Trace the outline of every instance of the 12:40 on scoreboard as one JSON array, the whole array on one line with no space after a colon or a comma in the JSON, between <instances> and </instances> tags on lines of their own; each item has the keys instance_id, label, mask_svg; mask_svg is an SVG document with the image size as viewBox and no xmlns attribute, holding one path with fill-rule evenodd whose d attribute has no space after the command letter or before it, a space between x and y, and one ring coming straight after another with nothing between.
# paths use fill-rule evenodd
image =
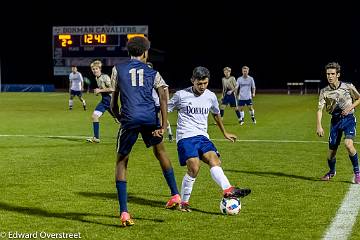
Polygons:
<instances>
[{"instance_id":1,"label":"12:40 on scoreboard","mask_svg":"<svg viewBox=\"0 0 360 240\"><path fill-rule=\"evenodd\" d=\"M54 76L68 75L70 65L85 66L89 66L90 62L96 59L102 60L105 66L110 66L115 64L123 58L127 57L126 44L128 38L134 35L148 36L148 26L144 25L136 25L132 26L54 26L52 30L53 34L52 44L53 48L53 58Z\"/></svg>"}]
</instances>

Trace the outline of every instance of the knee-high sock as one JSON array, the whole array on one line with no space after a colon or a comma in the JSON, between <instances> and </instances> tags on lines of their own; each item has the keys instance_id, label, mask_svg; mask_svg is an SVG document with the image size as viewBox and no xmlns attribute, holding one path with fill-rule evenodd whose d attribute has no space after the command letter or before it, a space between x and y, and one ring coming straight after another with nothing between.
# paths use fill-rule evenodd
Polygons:
<instances>
[{"instance_id":1,"label":"knee-high sock","mask_svg":"<svg viewBox=\"0 0 360 240\"><path fill-rule=\"evenodd\" d=\"M331 159L328 159L328 165L331 173L335 173L336 171L336 159L335 157Z\"/></svg>"},{"instance_id":2,"label":"knee-high sock","mask_svg":"<svg viewBox=\"0 0 360 240\"><path fill-rule=\"evenodd\" d=\"M99 139L99 122L93 122L93 127L94 137L98 139Z\"/></svg>"},{"instance_id":3,"label":"knee-high sock","mask_svg":"<svg viewBox=\"0 0 360 240\"><path fill-rule=\"evenodd\" d=\"M193 187L194 181L195 183L196 178L193 178L186 173L183 179L181 189L181 198L183 202L189 202L189 201Z\"/></svg>"},{"instance_id":4,"label":"knee-high sock","mask_svg":"<svg viewBox=\"0 0 360 240\"><path fill-rule=\"evenodd\" d=\"M168 135L172 135L172 131L171 126L169 121L167 121L167 127Z\"/></svg>"},{"instance_id":5,"label":"knee-high sock","mask_svg":"<svg viewBox=\"0 0 360 240\"><path fill-rule=\"evenodd\" d=\"M252 118L256 117L255 116L255 112L254 114L255 111L254 110L250 110L249 112Z\"/></svg>"},{"instance_id":6,"label":"knee-high sock","mask_svg":"<svg viewBox=\"0 0 360 240\"><path fill-rule=\"evenodd\" d=\"M353 167L354 174L355 173L359 173L358 157L358 155L356 152L354 156L350 156L349 154L349 157L352 163Z\"/></svg>"},{"instance_id":7,"label":"knee-high sock","mask_svg":"<svg viewBox=\"0 0 360 240\"><path fill-rule=\"evenodd\" d=\"M239 120L241 119L241 116L240 111L236 110L235 111L236 115Z\"/></svg>"},{"instance_id":8,"label":"knee-high sock","mask_svg":"<svg viewBox=\"0 0 360 240\"><path fill-rule=\"evenodd\" d=\"M69 107L72 107L73 105L73 100L69 100Z\"/></svg>"},{"instance_id":9,"label":"knee-high sock","mask_svg":"<svg viewBox=\"0 0 360 240\"><path fill-rule=\"evenodd\" d=\"M179 194L175 179L174 172L172 168L171 168L164 171L163 170L163 174L169 187L171 191L171 195Z\"/></svg>"},{"instance_id":10,"label":"knee-high sock","mask_svg":"<svg viewBox=\"0 0 360 240\"><path fill-rule=\"evenodd\" d=\"M227 189L232 186L231 185L228 179L225 175L222 168L218 166L215 166L210 169L210 172L213 179L223 190Z\"/></svg>"},{"instance_id":11,"label":"knee-high sock","mask_svg":"<svg viewBox=\"0 0 360 240\"><path fill-rule=\"evenodd\" d=\"M243 119L244 119L244 111L240 111L240 118Z\"/></svg>"},{"instance_id":12,"label":"knee-high sock","mask_svg":"<svg viewBox=\"0 0 360 240\"><path fill-rule=\"evenodd\" d=\"M118 199L119 203L120 213L124 212L128 212L127 205L127 188L126 190L127 182L125 181L116 181L116 186L118 195Z\"/></svg>"}]
</instances>

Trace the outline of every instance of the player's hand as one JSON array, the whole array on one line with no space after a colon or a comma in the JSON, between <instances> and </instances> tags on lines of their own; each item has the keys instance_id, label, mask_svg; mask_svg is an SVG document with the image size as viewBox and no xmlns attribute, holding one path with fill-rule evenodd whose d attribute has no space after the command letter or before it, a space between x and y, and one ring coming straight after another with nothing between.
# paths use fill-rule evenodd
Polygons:
<instances>
[{"instance_id":1,"label":"player's hand","mask_svg":"<svg viewBox=\"0 0 360 240\"><path fill-rule=\"evenodd\" d=\"M158 137L162 137L165 131L163 128L159 128L161 129L158 129L152 132L152 135Z\"/></svg>"},{"instance_id":2,"label":"player's hand","mask_svg":"<svg viewBox=\"0 0 360 240\"><path fill-rule=\"evenodd\" d=\"M230 89L228 92L227 90L227 95L231 95L233 93Z\"/></svg>"},{"instance_id":3,"label":"player's hand","mask_svg":"<svg viewBox=\"0 0 360 240\"><path fill-rule=\"evenodd\" d=\"M95 95L98 95L100 93L100 89L99 88L95 88L94 91Z\"/></svg>"},{"instance_id":4,"label":"player's hand","mask_svg":"<svg viewBox=\"0 0 360 240\"><path fill-rule=\"evenodd\" d=\"M347 108L343 110L341 114L344 116L348 115L353 109L353 108L354 107L351 106L347 107Z\"/></svg>"},{"instance_id":5,"label":"player's hand","mask_svg":"<svg viewBox=\"0 0 360 240\"><path fill-rule=\"evenodd\" d=\"M224 136L224 137L232 142L236 142L237 136L233 134L229 133L225 133Z\"/></svg>"},{"instance_id":6,"label":"player's hand","mask_svg":"<svg viewBox=\"0 0 360 240\"><path fill-rule=\"evenodd\" d=\"M324 135L324 131L322 127L317 127L317 131L316 132L319 137L323 137Z\"/></svg>"}]
</instances>

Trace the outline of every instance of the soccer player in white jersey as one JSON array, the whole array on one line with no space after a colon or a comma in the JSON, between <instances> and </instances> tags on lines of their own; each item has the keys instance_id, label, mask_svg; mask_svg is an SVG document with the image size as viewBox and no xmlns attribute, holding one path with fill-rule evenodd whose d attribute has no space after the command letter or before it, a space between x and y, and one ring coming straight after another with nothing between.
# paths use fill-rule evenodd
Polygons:
<instances>
[{"instance_id":1,"label":"soccer player in white jersey","mask_svg":"<svg viewBox=\"0 0 360 240\"><path fill-rule=\"evenodd\" d=\"M228 105L232 108L233 108L236 114L239 121L240 121L240 113L237 107L236 92L236 80L234 76L231 76L231 68L226 66L223 70L224 76L222 79L222 96L220 108L220 114L222 118L223 118L226 106Z\"/></svg>"},{"instance_id":2,"label":"soccer player in white jersey","mask_svg":"<svg viewBox=\"0 0 360 240\"><path fill-rule=\"evenodd\" d=\"M324 136L324 131L321 124L322 116L322 112L325 106L326 111L332 116L331 121L329 137L329 148L327 160L329 171L321 179L324 181L328 181L336 175L336 153L342 137L343 132L345 136L344 144L353 167L354 177L354 184L360 184L360 177L358 161L358 155L353 142L356 135L356 119L354 115L354 110L360 103L360 94L352 83L346 83L339 81L340 73L340 64L332 62L325 66L326 75L329 85L320 91L317 115L317 135L321 137Z\"/></svg>"},{"instance_id":3,"label":"soccer player in white jersey","mask_svg":"<svg viewBox=\"0 0 360 240\"><path fill-rule=\"evenodd\" d=\"M100 143L100 136L99 138L100 129L99 131L100 125L99 120L102 115L107 111L116 119L112 113L110 109L111 98L111 94L115 88L115 80L112 81L108 75L101 72L102 66L102 62L98 60L94 60L90 65L92 71L96 79L97 85L98 87L94 89L94 94L97 95L101 94L102 98L96 107L92 115L93 127L93 137L87 139L87 142L96 143Z\"/></svg>"},{"instance_id":4,"label":"soccer player in white jersey","mask_svg":"<svg viewBox=\"0 0 360 240\"><path fill-rule=\"evenodd\" d=\"M239 88L238 103L238 108L240 112L240 122L239 120L240 125L244 125L244 106L246 105L248 108L252 120L254 124L256 124L255 113L253 105L252 98L255 97L255 83L253 77L252 77L248 75L249 71L249 67L243 65L242 70L242 76L237 79L236 88Z\"/></svg>"},{"instance_id":5,"label":"soccer player in white jersey","mask_svg":"<svg viewBox=\"0 0 360 240\"><path fill-rule=\"evenodd\" d=\"M221 166L220 156L215 146L210 140L207 132L208 124L208 116L211 111L218 126L225 138L232 142L236 142L236 135L226 132L221 119L218 100L214 93L207 89L210 77L210 73L207 68L199 66L195 68L191 79L193 86L176 92L170 100L168 106L170 112L176 109L178 113L176 136L177 146L179 161L181 166L187 166L187 172L183 179L181 189L181 197L182 201L180 206L180 210L185 211L190 211L189 201L193 186L200 169L200 159L210 166L210 172L213 179L223 190L224 197L243 197L249 194L251 190L247 188L243 189L238 188L231 185L228 179L225 175Z\"/></svg>"},{"instance_id":6,"label":"soccer player in white jersey","mask_svg":"<svg viewBox=\"0 0 360 240\"><path fill-rule=\"evenodd\" d=\"M84 81L81 73L79 72L78 71L76 66L72 66L72 71L69 75L69 82L70 80L69 87L70 98L69 101L69 110L72 110L73 106L73 100L74 96L78 96L79 100L81 101L83 105L83 109L86 110L86 103L83 97L82 98L82 94L84 83Z\"/></svg>"}]
</instances>

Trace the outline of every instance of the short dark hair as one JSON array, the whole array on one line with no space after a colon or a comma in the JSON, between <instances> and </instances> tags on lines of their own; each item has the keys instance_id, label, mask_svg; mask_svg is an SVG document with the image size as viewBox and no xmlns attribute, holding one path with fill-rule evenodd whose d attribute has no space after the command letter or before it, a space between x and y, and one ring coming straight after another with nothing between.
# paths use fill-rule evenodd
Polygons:
<instances>
[{"instance_id":1,"label":"short dark hair","mask_svg":"<svg viewBox=\"0 0 360 240\"><path fill-rule=\"evenodd\" d=\"M329 63L325 66L325 70L330 69L336 69L336 73L340 73L341 67L339 63L335 62L331 62Z\"/></svg>"},{"instance_id":2,"label":"short dark hair","mask_svg":"<svg viewBox=\"0 0 360 240\"><path fill-rule=\"evenodd\" d=\"M137 57L143 55L146 51L150 49L150 41L145 37L140 36L136 36L129 39L127 43L127 49L130 55L130 56L134 56Z\"/></svg>"},{"instance_id":3,"label":"short dark hair","mask_svg":"<svg viewBox=\"0 0 360 240\"><path fill-rule=\"evenodd\" d=\"M195 67L193 71L192 77L192 81L197 80L204 80L206 78L210 79L210 72L207 68L200 66L196 67Z\"/></svg>"}]
</instances>

